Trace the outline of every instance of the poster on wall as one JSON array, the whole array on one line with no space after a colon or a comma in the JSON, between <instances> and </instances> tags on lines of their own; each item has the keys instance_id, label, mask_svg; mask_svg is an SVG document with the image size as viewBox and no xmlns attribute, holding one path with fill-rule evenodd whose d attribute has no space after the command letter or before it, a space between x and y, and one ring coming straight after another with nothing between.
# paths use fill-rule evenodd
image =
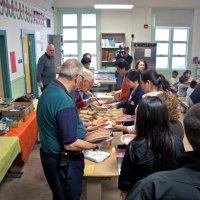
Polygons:
<instances>
[{"instance_id":1,"label":"poster on wall","mask_svg":"<svg viewBox=\"0 0 200 200\"><path fill-rule=\"evenodd\" d=\"M16 63L16 59L15 52L10 52L10 57L11 65L11 69L12 73L13 73L17 72Z\"/></svg>"}]
</instances>

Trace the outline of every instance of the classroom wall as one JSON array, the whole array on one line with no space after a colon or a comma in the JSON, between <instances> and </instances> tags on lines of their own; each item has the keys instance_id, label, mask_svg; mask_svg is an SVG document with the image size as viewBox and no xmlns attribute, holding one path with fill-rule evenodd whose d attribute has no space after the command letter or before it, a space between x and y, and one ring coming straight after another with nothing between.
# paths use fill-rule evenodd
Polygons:
<instances>
[{"instance_id":1,"label":"classroom wall","mask_svg":"<svg viewBox=\"0 0 200 200\"><path fill-rule=\"evenodd\" d=\"M126 11L111 10L101 11L101 33L115 33L120 32L126 34L126 45L131 46L131 34L134 34L134 42L152 42L154 37L153 30L154 27L153 8L135 8L130 11L124 10ZM200 21L200 9L194 9L193 19L193 23L191 25L190 33L190 37L189 54L187 70L188 69L192 71L192 76L196 79L196 73L197 65L192 64L192 59L196 56L200 58L200 33L199 29ZM158 73L162 73L170 81L172 71L170 70L158 70ZM144 28L144 24L148 24L150 28L146 29ZM178 75L182 75L183 71L184 70L180 70ZM175 8L166 9L169 10L174 10Z\"/></svg>"},{"instance_id":2,"label":"classroom wall","mask_svg":"<svg viewBox=\"0 0 200 200\"><path fill-rule=\"evenodd\" d=\"M151 40L151 9L149 8L134 8L134 9L129 11L129 10L120 11L116 10L117 11L112 11L104 10L106 11L101 11L101 32L104 33L125 33L126 41L126 45L130 47L131 43L131 34L134 34L134 42L150 42ZM148 29L144 29L144 24L145 24L148 23L149 27Z\"/></svg>"},{"instance_id":3,"label":"classroom wall","mask_svg":"<svg viewBox=\"0 0 200 200\"><path fill-rule=\"evenodd\" d=\"M5 13L2 15L0 15L0 30L4 30L6 31L7 39L8 55L8 59L10 71L10 76L12 92L12 98L16 98L22 95L26 92L25 89L25 78L23 62L18 64L18 60L23 59L22 49L21 30L21 29L30 31L35 33L36 51L36 57L37 59L45 52L47 44L47 34L53 34L54 32L54 13L52 12L50 7L45 0L39 0L41 1L36 0L34 4L30 3L34 1L18 1L16 2L21 3L32 9L44 14L46 20L46 17L50 19L51 19L51 28L46 28L46 24L42 25L30 23L26 21L22 20L15 19L9 16L6 16ZM16 60L16 67L17 69L15 73L11 73L10 51L11 52L15 52Z\"/></svg>"},{"instance_id":4,"label":"classroom wall","mask_svg":"<svg viewBox=\"0 0 200 200\"><path fill-rule=\"evenodd\" d=\"M103 33L125 33L126 37L126 41L125 42L127 46L131 47L131 34L134 34L134 42L154 42L154 8L150 8L144 7L138 8L136 7L132 10L101 10L100 14L100 18L101 23L100 32ZM192 9L187 8L185 9L178 9L179 12L183 12L187 11L192 12L192 18L193 18L190 30L190 43L188 51L188 64L187 69L190 69L192 72L192 76L196 79L196 71L197 65L192 64L192 59L196 56L200 58L200 34L198 29L200 22L200 13L199 9ZM168 80L170 79L172 70L158 70L158 72L164 74ZM163 8L161 9L171 10L176 12L177 8ZM148 28L144 28L144 24L148 24ZM180 70L179 73L180 75L184 72ZM100 56L100 51L99 54Z\"/></svg>"},{"instance_id":5,"label":"classroom wall","mask_svg":"<svg viewBox=\"0 0 200 200\"><path fill-rule=\"evenodd\" d=\"M30 30L35 32L36 40L36 46L37 50L36 55L37 59L43 54L46 48L47 42L47 34L53 34L58 32L54 29L57 19L54 13L57 7L67 8L72 7L89 7L91 0L81 1L76 0L72 1L65 1L59 0L55 1L51 0L25 0L23 1L19 0L15 0L15 1L23 3L43 13L47 17L51 19L51 29L44 26L33 24L28 23L24 21L11 18L4 15L0 15L0 30L6 30L7 35L8 53L8 59L9 57L9 53L13 51L16 53L16 61L23 59L22 51L21 38L20 33L22 29ZM126 45L130 46L131 42L131 34L134 34L134 42L152 42L153 33L153 14L152 10L154 6L162 7L161 1L155 1L155 0L150 3L151 5L143 4L145 0L140 0L137 2L142 4L139 7L134 7L134 9L130 11L119 11L121 10L113 11L101 11L101 33L107 33L105 32L111 33L118 32L126 34ZM197 76L196 75L196 71L197 65L192 65L192 58L196 56L200 58L200 33L199 29L200 25L200 10L199 1L193 0L192 2L184 1L183 5L176 3L178 4L173 4L173 2L165 1L166 6L170 7L170 9L174 9L180 6L187 8L194 8L194 20L193 18L191 41L188 68L192 70L193 77ZM12 93L13 98L23 95L25 92L25 81L24 68L23 63L17 63L17 72L10 74ZM159 72L164 74L169 79L171 75L171 70L159 71ZM149 26L149 29L144 29L144 25L146 22ZM10 66L10 58L8 61ZM183 72L179 70L180 74Z\"/></svg>"}]
</instances>

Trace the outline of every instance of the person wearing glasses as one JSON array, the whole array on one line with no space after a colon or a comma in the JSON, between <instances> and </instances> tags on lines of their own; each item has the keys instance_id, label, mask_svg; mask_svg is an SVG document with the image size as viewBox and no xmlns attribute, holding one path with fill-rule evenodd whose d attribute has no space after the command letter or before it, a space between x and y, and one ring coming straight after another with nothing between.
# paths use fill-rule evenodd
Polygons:
<instances>
[{"instance_id":1,"label":"person wearing glasses","mask_svg":"<svg viewBox=\"0 0 200 200\"><path fill-rule=\"evenodd\" d=\"M36 77L38 85L40 88L42 92L48 85L52 80L56 79L56 75L55 60L54 56L55 52L55 48L53 44L48 44L47 49L46 47L46 51L39 59L37 65L37 73Z\"/></svg>"},{"instance_id":2,"label":"person wearing glasses","mask_svg":"<svg viewBox=\"0 0 200 200\"><path fill-rule=\"evenodd\" d=\"M71 200L79 200L81 195L84 164L84 156L81 150L94 149L98 148L103 144L95 144L79 139L81 134L85 134L85 129L81 121L74 101L69 93L79 87L83 70L81 63L76 59L70 59L62 64L61 70L57 79L53 80L40 96L37 108L37 120L39 131L41 144L40 155L44 173L53 194L53 200L60 200L66 199Z\"/></svg>"},{"instance_id":3,"label":"person wearing glasses","mask_svg":"<svg viewBox=\"0 0 200 200\"><path fill-rule=\"evenodd\" d=\"M90 97L87 99L83 99L83 94L91 89L94 83L94 74L89 70L85 68L83 68L83 71L82 78L80 82L79 89L79 93L77 98L75 102L78 109L85 107L86 107L90 104L96 100L96 98L94 97Z\"/></svg>"}]
</instances>

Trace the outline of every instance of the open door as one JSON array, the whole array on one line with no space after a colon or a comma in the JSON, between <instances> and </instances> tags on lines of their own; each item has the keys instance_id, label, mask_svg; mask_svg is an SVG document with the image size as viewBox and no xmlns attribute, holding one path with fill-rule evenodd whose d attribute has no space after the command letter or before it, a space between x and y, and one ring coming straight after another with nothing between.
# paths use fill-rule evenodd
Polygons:
<instances>
[{"instance_id":1,"label":"open door","mask_svg":"<svg viewBox=\"0 0 200 200\"><path fill-rule=\"evenodd\" d=\"M28 36L29 35L25 34L23 36L23 43L24 57L24 61L25 73L26 87L26 91L27 93L31 93L32 91L31 82L30 67L29 56L30 58L29 51Z\"/></svg>"},{"instance_id":2,"label":"open door","mask_svg":"<svg viewBox=\"0 0 200 200\"><path fill-rule=\"evenodd\" d=\"M6 31L4 30L0 30L0 98L4 97L6 98L10 98L12 97L11 88L10 74L8 61L8 57L7 42Z\"/></svg>"},{"instance_id":3,"label":"open door","mask_svg":"<svg viewBox=\"0 0 200 200\"><path fill-rule=\"evenodd\" d=\"M36 78L36 62L35 43L35 36L34 32L25 30L22 30L22 43L24 59L24 68L26 84L26 91L27 93L31 93L31 92L37 95L38 97L38 88Z\"/></svg>"},{"instance_id":4,"label":"open door","mask_svg":"<svg viewBox=\"0 0 200 200\"><path fill-rule=\"evenodd\" d=\"M2 64L1 59L1 54L0 57L0 98L4 98L4 86L3 81L2 70L2 66L1 62Z\"/></svg>"}]
</instances>

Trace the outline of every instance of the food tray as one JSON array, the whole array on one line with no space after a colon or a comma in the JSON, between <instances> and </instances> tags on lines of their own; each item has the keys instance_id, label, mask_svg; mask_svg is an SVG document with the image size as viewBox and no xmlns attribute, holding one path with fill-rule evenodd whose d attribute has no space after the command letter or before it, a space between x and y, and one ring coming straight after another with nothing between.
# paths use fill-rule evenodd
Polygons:
<instances>
[{"instance_id":1,"label":"food tray","mask_svg":"<svg viewBox=\"0 0 200 200\"><path fill-rule=\"evenodd\" d=\"M113 117L112 119L116 121L117 122L125 122L134 121L135 117L132 115L120 115L122 116Z\"/></svg>"},{"instance_id":2,"label":"food tray","mask_svg":"<svg viewBox=\"0 0 200 200\"><path fill-rule=\"evenodd\" d=\"M96 96L98 99L103 100L114 100L114 96L107 95L104 93L97 93Z\"/></svg>"},{"instance_id":3,"label":"food tray","mask_svg":"<svg viewBox=\"0 0 200 200\"><path fill-rule=\"evenodd\" d=\"M110 130L106 129L101 129L97 130L90 132L87 134L86 135L84 138L85 141L92 142L97 142L105 140L109 138L110 136Z\"/></svg>"}]
</instances>

